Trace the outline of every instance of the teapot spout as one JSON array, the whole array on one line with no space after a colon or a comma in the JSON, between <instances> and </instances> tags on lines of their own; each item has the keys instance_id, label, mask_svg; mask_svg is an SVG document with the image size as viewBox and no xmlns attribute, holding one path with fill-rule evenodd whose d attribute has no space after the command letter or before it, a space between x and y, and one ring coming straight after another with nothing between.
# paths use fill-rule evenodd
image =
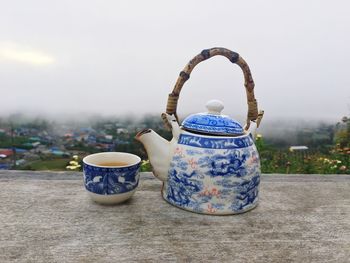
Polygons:
<instances>
[{"instance_id":1,"label":"teapot spout","mask_svg":"<svg viewBox=\"0 0 350 263\"><path fill-rule=\"evenodd\" d=\"M163 182L167 180L169 167L170 166L171 156L170 151L171 153L171 143L160 136L155 132L151 129L145 129L136 134L135 139L141 142L144 146L146 150L151 164L153 169L153 174L159 179Z\"/></svg>"}]
</instances>

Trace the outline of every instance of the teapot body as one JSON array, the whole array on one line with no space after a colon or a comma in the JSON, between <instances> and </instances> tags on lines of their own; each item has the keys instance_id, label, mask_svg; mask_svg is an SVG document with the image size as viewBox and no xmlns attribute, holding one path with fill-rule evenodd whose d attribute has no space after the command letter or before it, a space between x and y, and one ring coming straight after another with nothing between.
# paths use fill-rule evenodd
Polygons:
<instances>
[{"instance_id":1,"label":"teapot body","mask_svg":"<svg viewBox=\"0 0 350 263\"><path fill-rule=\"evenodd\" d=\"M246 134L236 137L216 136L196 134L183 130L180 134L172 156L168 173L168 177L163 186L162 193L163 198L170 203L181 208L198 213L211 214L233 214L245 212L257 206L260 180L260 165L259 156L253 140L250 134Z\"/></svg>"},{"instance_id":2,"label":"teapot body","mask_svg":"<svg viewBox=\"0 0 350 263\"><path fill-rule=\"evenodd\" d=\"M255 85L249 67L243 58L237 53L225 48L217 47L206 49L190 60L180 74L171 93L169 94L166 109L162 116L165 126L172 130L173 137L171 141L167 141L150 129L146 129L137 133L136 137L145 147L152 166L154 175L163 182L162 195L165 200L174 205L193 212L220 215L241 213L249 210L257 206L260 180L260 162L258 153L251 135L252 126L259 127L264 111L258 111L258 104L254 94ZM246 123L244 127L234 119L221 113L224 108L223 102L216 100L211 100L206 103L207 112L192 114L184 119L180 128L177 107L180 93L184 84L188 80L193 69L199 63L217 55L224 56L242 69L244 77L244 83L248 108Z\"/></svg>"}]
</instances>

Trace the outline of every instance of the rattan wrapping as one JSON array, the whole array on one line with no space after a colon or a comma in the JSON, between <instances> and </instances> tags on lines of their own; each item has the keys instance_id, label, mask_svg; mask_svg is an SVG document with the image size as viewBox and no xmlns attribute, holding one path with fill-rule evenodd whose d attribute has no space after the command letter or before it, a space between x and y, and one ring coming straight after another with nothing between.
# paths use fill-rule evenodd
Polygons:
<instances>
[{"instance_id":1,"label":"rattan wrapping","mask_svg":"<svg viewBox=\"0 0 350 263\"><path fill-rule=\"evenodd\" d=\"M209 58L217 55L221 55L227 57L231 62L236 64L242 69L244 76L244 85L246 89L246 95L248 104L248 108L247 121L245 128L248 129L250 125L250 121L256 121L259 116L259 121L256 123L259 124L262 118L263 112L260 115L258 114L258 107L257 102L254 95L254 87L255 85L248 64L244 60L238 53L231 51L225 48L212 48L204 50L199 54L189 61L185 68L181 71L173 89L172 93L169 94L166 110L166 114L174 114L178 121L177 112L177 105L180 93L182 88L184 84L190 77L191 72L197 64ZM165 115L163 113L162 117L167 127L171 127Z\"/></svg>"}]
</instances>

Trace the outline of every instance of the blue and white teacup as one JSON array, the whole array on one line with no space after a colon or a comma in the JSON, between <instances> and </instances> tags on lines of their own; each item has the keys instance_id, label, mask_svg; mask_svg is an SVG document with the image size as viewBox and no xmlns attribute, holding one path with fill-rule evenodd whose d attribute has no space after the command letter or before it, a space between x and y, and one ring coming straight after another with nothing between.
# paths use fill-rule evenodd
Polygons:
<instances>
[{"instance_id":1,"label":"blue and white teacup","mask_svg":"<svg viewBox=\"0 0 350 263\"><path fill-rule=\"evenodd\" d=\"M139 173L141 162L141 158L133 154L121 152L103 152L86 156L83 160L83 165L84 181L85 187L92 199L96 202L106 204L114 204L122 202L131 197L135 192L139 182Z\"/></svg>"}]
</instances>

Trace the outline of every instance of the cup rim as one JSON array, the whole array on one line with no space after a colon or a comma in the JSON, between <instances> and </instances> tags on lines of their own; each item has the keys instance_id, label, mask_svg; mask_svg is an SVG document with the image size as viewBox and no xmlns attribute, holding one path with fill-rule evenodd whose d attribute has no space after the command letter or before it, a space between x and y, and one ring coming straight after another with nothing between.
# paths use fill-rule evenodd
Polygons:
<instances>
[{"instance_id":1,"label":"cup rim","mask_svg":"<svg viewBox=\"0 0 350 263\"><path fill-rule=\"evenodd\" d=\"M91 166L103 168L110 168L114 169L119 168L124 168L133 166L138 164L141 163L141 158L138 156L137 155L125 152L100 152L98 153L90 154L84 157L82 161L83 161L84 164ZM103 166L91 163L91 162L86 161L86 159L100 155L116 155L114 154L121 155L126 155L137 158L137 161L127 165L121 166Z\"/></svg>"}]
</instances>

